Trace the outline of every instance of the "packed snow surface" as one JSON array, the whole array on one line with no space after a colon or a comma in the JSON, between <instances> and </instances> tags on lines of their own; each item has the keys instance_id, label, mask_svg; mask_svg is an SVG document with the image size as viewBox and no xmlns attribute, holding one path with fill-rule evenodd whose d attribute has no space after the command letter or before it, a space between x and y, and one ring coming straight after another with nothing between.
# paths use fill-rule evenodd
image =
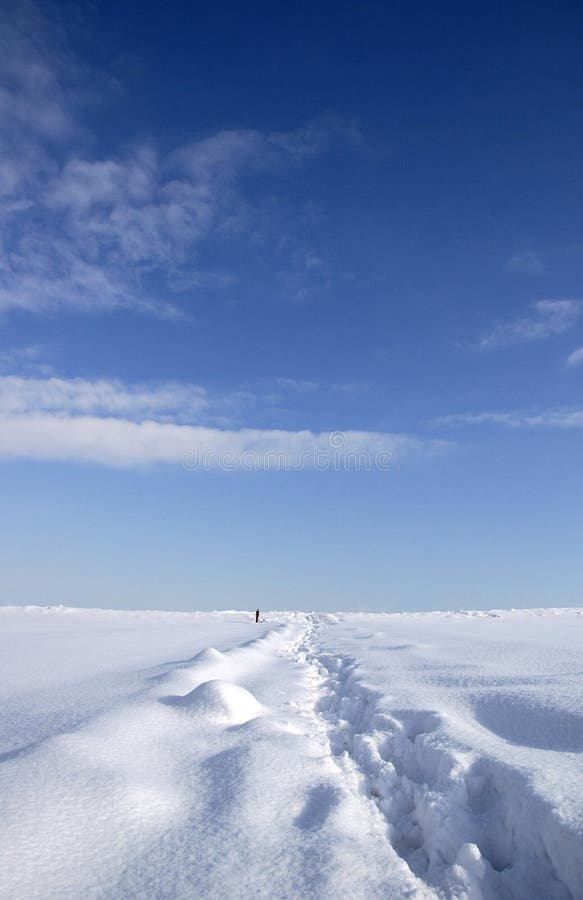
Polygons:
<instances>
[{"instance_id":1,"label":"packed snow surface","mask_svg":"<svg viewBox=\"0 0 583 900\"><path fill-rule=\"evenodd\" d=\"M417 898L582 900L583 894L583 610L529 610L482 613L340 614L268 613L258 625L248 613L168 613L0 607L0 845L2 849L0 899L88 898L351 898Z\"/></svg>"}]
</instances>

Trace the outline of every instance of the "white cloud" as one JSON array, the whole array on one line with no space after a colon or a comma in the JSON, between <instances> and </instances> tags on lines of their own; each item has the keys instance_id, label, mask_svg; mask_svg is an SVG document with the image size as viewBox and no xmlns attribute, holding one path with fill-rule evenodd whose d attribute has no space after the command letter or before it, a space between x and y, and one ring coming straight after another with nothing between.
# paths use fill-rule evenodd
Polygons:
<instances>
[{"instance_id":1,"label":"white cloud","mask_svg":"<svg viewBox=\"0 0 583 900\"><path fill-rule=\"evenodd\" d=\"M170 298L182 290L199 286L220 289L231 286L236 279L232 272L200 272L193 258L205 241L234 234L252 238L254 210L238 184L244 174L265 166L284 167L296 164L296 143L301 144L300 131L288 133L292 149L287 152L283 134L274 145L272 135L255 132L223 132L189 145L160 160L150 146L140 146L126 158L95 160L72 158L57 171L56 164L25 193L15 197L11 215L6 218L4 233L5 253L0 264L0 311L15 307L32 311L72 308L83 311L105 312L122 307L155 314L175 315L176 309ZM152 295L148 288L148 274L160 273L167 296Z\"/></svg>"},{"instance_id":2,"label":"white cloud","mask_svg":"<svg viewBox=\"0 0 583 900\"><path fill-rule=\"evenodd\" d=\"M275 377L272 381L275 386L287 390L312 393L319 390L321 387L320 383L312 380L297 379L283 376Z\"/></svg>"},{"instance_id":3,"label":"white cloud","mask_svg":"<svg viewBox=\"0 0 583 900\"><path fill-rule=\"evenodd\" d=\"M193 470L249 470L321 468L389 468L393 461L414 453L438 452L446 446L445 442L424 440L410 435L358 431L314 433L306 430L298 431L248 429L230 430L147 421L136 422L121 418L86 416L62 416L39 414L0 415L0 457L87 462L118 466L133 466L151 463L174 463Z\"/></svg>"},{"instance_id":4,"label":"white cloud","mask_svg":"<svg viewBox=\"0 0 583 900\"><path fill-rule=\"evenodd\" d=\"M77 130L71 111L72 99L67 80L74 79L76 66L61 45L57 54L48 46L55 43L56 35L49 42L47 22L39 8L29 2L5 3L0 24L0 195L3 199L2 212L28 209L32 202L28 193L55 170L53 155L63 143L74 135Z\"/></svg>"},{"instance_id":5,"label":"white cloud","mask_svg":"<svg viewBox=\"0 0 583 900\"><path fill-rule=\"evenodd\" d=\"M583 363L583 347L581 347L572 352L569 356L566 361L566 365L569 367L575 367Z\"/></svg>"},{"instance_id":6,"label":"white cloud","mask_svg":"<svg viewBox=\"0 0 583 900\"><path fill-rule=\"evenodd\" d=\"M577 407L554 407L532 412L518 410L502 412L488 412L455 414L439 417L433 420L433 425L444 426L465 426L498 425L513 428L555 428L566 429L583 427L583 408Z\"/></svg>"},{"instance_id":7,"label":"white cloud","mask_svg":"<svg viewBox=\"0 0 583 900\"><path fill-rule=\"evenodd\" d=\"M45 379L10 375L0 377L0 414L26 414L51 412L61 415L81 414L120 415L133 420L148 417L165 419L172 416L175 421L196 420L208 406L207 392L201 387L170 382L159 385L125 385L122 381L111 379L102 379L94 381L53 377Z\"/></svg>"},{"instance_id":8,"label":"white cloud","mask_svg":"<svg viewBox=\"0 0 583 900\"><path fill-rule=\"evenodd\" d=\"M30 242L25 236L18 241L18 246L10 256L8 264L0 262L0 313L11 308L17 308L31 312L46 312L67 308L88 312L108 312L121 307L128 307L140 312L171 318L182 315L173 303L164 303L142 296L137 288L137 278L132 282L128 275L102 264L92 263L82 258L66 240L56 240L48 236Z\"/></svg>"},{"instance_id":9,"label":"white cloud","mask_svg":"<svg viewBox=\"0 0 583 900\"><path fill-rule=\"evenodd\" d=\"M514 274L536 276L544 273L544 266L539 255L532 251L523 251L512 256L505 264L505 269Z\"/></svg>"},{"instance_id":10,"label":"white cloud","mask_svg":"<svg viewBox=\"0 0 583 900\"><path fill-rule=\"evenodd\" d=\"M573 327L583 312L583 304L581 300L575 299L566 299L548 300L536 301L532 306L532 314L509 322L499 324L479 341L479 348L487 350L509 345L546 339L564 333Z\"/></svg>"},{"instance_id":11,"label":"white cloud","mask_svg":"<svg viewBox=\"0 0 583 900\"><path fill-rule=\"evenodd\" d=\"M30 344L28 345L13 347L0 352L0 372L27 371L46 376L52 374L53 370L51 365L43 361L42 356L42 349L40 345L36 344Z\"/></svg>"},{"instance_id":12,"label":"white cloud","mask_svg":"<svg viewBox=\"0 0 583 900\"><path fill-rule=\"evenodd\" d=\"M144 143L123 154L98 159L87 157L86 147L92 145L78 124L77 106L83 94L79 84L88 78L75 63L55 25L49 23L32 3L10 3L0 26L0 220L0 312L17 308L32 312L72 309L85 312L108 312L121 308L161 316L178 317L177 297L186 290L225 290L236 281L235 273L206 271L200 260L205 243L234 236L251 241L258 226L259 204L244 179L249 175L269 169L272 173L291 169L326 151L334 142L357 140L354 126L329 116L289 132L273 133L241 129L225 130L178 147L161 159L153 146Z\"/></svg>"},{"instance_id":13,"label":"white cloud","mask_svg":"<svg viewBox=\"0 0 583 900\"><path fill-rule=\"evenodd\" d=\"M239 427L248 423L250 418L258 425L282 414L277 404L296 404L298 395L309 396L320 394L363 390L363 385L341 384L327 384L281 376L242 384L231 389L212 392L200 385L171 381L164 382L127 383L117 378L88 379L59 377L42 359L41 348L32 344L0 355L0 372L8 370L7 374L0 374L0 414L52 413L64 416L86 414L122 416L133 421L139 421L145 418L178 424L212 425L229 428Z\"/></svg>"},{"instance_id":14,"label":"white cloud","mask_svg":"<svg viewBox=\"0 0 583 900\"><path fill-rule=\"evenodd\" d=\"M128 466L154 462L182 463L188 468L211 469L279 469L342 466L366 468L389 466L391 459L414 453L433 453L445 448L446 442L425 439L412 435L362 431L328 432L259 428L209 427L208 422L218 421L221 408L238 403L237 394L213 397L200 386L171 383L152 385L128 385L119 380L107 379L96 380L0 376L0 458L54 459Z\"/></svg>"}]
</instances>

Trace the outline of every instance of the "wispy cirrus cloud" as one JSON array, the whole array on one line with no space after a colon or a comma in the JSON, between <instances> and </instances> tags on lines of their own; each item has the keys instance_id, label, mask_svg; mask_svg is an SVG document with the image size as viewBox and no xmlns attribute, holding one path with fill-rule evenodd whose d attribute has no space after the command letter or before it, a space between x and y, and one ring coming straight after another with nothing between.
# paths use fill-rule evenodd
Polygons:
<instances>
[{"instance_id":1,"label":"wispy cirrus cloud","mask_svg":"<svg viewBox=\"0 0 583 900\"><path fill-rule=\"evenodd\" d=\"M545 270L543 262L540 255L531 250L525 250L514 255L506 261L504 268L511 273L519 275L535 276L543 274Z\"/></svg>"},{"instance_id":2,"label":"wispy cirrus cloud","mask_svg":"<svg viewBox=\"0 0 583 900\"><path fill-rule=\"evenodd\" d=\"M193 263L193 252L207 241L240 233L252 221L254 212L238 188L238 178L257 165L286 165L285 153L279 146L274 153L269 135L230 132L216 135L199 160L196 144L169 159L159 159L152 147L138 147L128 159L94 161L75 158L45 179L43 189L30 194L26 205L16 209L5 225L6 254L0 268L0 311L16 307L30 311L70 308L86 311L108 311L122 307L148 313L175 316L181 292L202 286L213 289L228 288L236 279L232 272L202 273ZM162 276L166 295L162 298L148 287L148 277L154 272Z\"/></svg>"},{"instance_id":3,"label":"wispy cirrus cloud","mask_svg":"<svg viewBox=\"0 0 583 900\"><path fill-rule=\"evenodd\" d=\"M57 377L36 378L11 375L0 377L0 415L54 413L60 415L120 415L136 420L148 417L163 420L171 418L175 421L190 421L198 419L209 406L207 391L200 386L170 382L159 384L127 384L117 379L100 379L92 381L79 378L66 379Z\"/></svg>"},{"instance_id":4,"label":"wispy cirrus cloud","mask_svg":"<svg viewBox=\"0 0 583 900\"><path fill-rule=\"evenodd\" d=\"M444 427L485 426L490 425L514 428L553 428L566 429L583 427L583 407L552 407L533 411L518 410L504 411L487 411L475 413L457 413L438 417L432 420L432 425Z\"/></svg>"},{"instance_id":5,"label":"wispy cirrus cloud","mask_svg":"<svg viewBox=\"0 0 583 900\"><path fill-rule=\"evenodd\" d=\"M568 357L566 361L566 366L571 368L576 367L583 364L583 347L581 347L572 352Z\"/></svg>"},{"instance_id":6,"label":"wispy cirrus cloud","mask_svg":"<svg viewBox=\"0 0 583 900\"><path fill-rule=\"evenodd\" d=\"M238 427L218 427L207 424L221 416L226 398L214 396L199 386L175 383L129 385L119 380L103 379L97 380L0 376L0 458L15 459L65 460L113 465L133 466L151 463L173 463L190 469L213 470L290 470L306 468L388 468L393 460L412 455L432 454L447 448L448 442L408 434L357 430L323 431Z\"/></svg>"},{"instance_id":7,"label":"wispy cirrus cloud","mask_svg":"<svg viewBox=\"0 0 583 900\"><path fill-rule=\"evenodd\" d=\"M146 417L162 422L240 427L252 420L256 422L281 418L282 405L287 413L296 405L298 397L311 397L365 390L364 385L328 383L281 376L241 384L228 389L212 391L200 385L175 381L128 383L116 378L85 379L59 377L43 360L39 347L32 345L0 354L0 371L11 368L10 374L0 374L0 413L13 414L48 413L62 415L122 415L137 422Z\"/></svg>"},{"instance_id":8,"label":"wispy cirrus cloud","mask_svg":"<svg viewBox=\"0 0 583 900\"><path fill-rule=\"evenodd\" d=\"M251 129L231 129L198 138L161 156L154 145L141 142L125 153L96 159L85 152L90 142L81 125L83 100L90 74L77 65L59 28L30 3L8 2L0 28L0 186L2 234L0 248L0 312L16 308L33 312L71 309L88 312L107 312L121 308L172 318L185 313L180 308L185 291L229 289L236 279L235 272L207 270L201 258L208 241L252 240L261 228L260 189L252 176L268 171L274 175L291 172L339 143L358 143L358 131L353 124L330 115L285 132L263 132Z\"/></svg>"},{"instance_id":9,"label":"wispy cirrus cloud","mask_svg":"<svg viewBox=\"0 0 583 900\"><path fill-rule=\"evenodd\" d=\"M43 348L37 344L27 344L10 348L0 352L0 372L12 373L17 371L30 373L33 372L39 375L47 376L53 374L53 367L43 359Z\"/></svg>"},{"instance_id":10,"label":"wispy cirrus cloud","mask_svg":"<svg viewBox=\"0 0 583 900\"><path fill-rule=\"evenodd\" d=\"M74 76L75 66L54 28L50 40L53 53L47 43L48 24L39 7L16 0L4 3L0 32L0 193L3 215L28 208L32 202L30 193L55 171L54 156L68 139L72 139L77 129L72 111L73 101L70 82Z\"/></svg>"},{"instance_id":11,"label":"wispy cirrus cloud","mask_svg":"<svg viewBox=\"0 0 583 900\"><path fill-rule=\"evenodd\" d=\"M507 322L498 323L491 331L482 337L478 343L478 347L483 350L489 350L516 344L521 344L542 340L565 333L571 329L580 318L583 312L583 302L579 299L543 299L532 304L530 314Z\"/></svg>"}]
</instances>

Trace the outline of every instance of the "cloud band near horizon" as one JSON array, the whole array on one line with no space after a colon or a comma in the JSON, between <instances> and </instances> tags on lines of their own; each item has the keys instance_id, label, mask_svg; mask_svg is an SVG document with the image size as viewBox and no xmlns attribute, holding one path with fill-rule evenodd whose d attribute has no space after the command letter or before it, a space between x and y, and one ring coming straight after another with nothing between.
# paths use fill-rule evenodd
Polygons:
<instances>
[{"instance_id":1,"label":"cloud band near horizon","mask_svg":"<svg viewBox=\"0 0 583 900\"><path fill-rule=\"evenodd\" d=\"M352 430L316 433L309 430L290 431L279 429L223 429L148 421L137 422L121 418L33 413L0 416L0 458L83 462L120 467L130 467L158 463L182 465L185 469L207 471L242 471L324 469L387 470L393 461L412 454L435 453L447 447L447 441L428 440L412 435Z\"/></svg>"}]
</instances>

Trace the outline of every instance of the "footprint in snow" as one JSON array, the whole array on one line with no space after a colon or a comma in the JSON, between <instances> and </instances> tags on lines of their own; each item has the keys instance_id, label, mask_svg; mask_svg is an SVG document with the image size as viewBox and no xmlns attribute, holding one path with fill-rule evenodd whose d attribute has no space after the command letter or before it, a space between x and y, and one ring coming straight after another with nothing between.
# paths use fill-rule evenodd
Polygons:
<instances>
[{"instance_id":1,"label":"footprint in snow","mask_svg":"<svg viewBox=\"0 0 583 900\"><path fill-rule=\"evenodd\" d=\"M307 799L304 808L294 821L295 825L302 830L311 831L319 830L324 824L334 807L338 805L340 798L338 789L330 784L321 783L314 786L308 791Z\"/></svg>"}]
</instances>

